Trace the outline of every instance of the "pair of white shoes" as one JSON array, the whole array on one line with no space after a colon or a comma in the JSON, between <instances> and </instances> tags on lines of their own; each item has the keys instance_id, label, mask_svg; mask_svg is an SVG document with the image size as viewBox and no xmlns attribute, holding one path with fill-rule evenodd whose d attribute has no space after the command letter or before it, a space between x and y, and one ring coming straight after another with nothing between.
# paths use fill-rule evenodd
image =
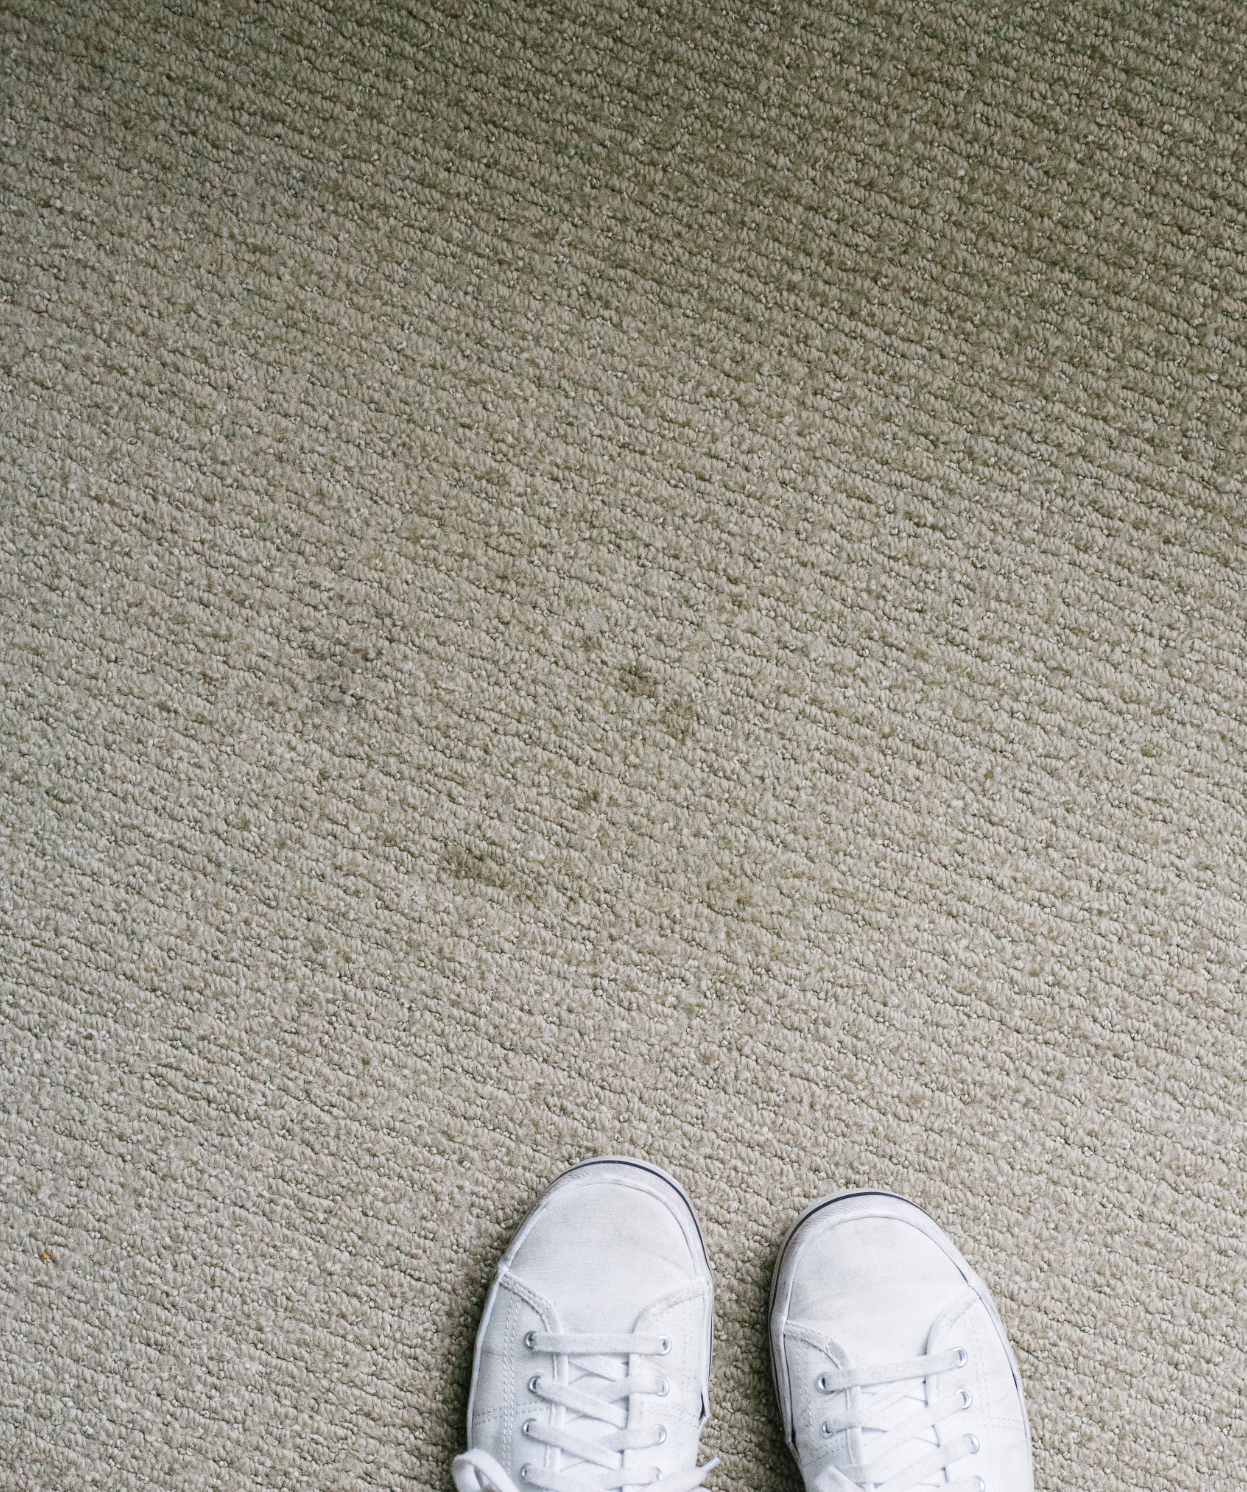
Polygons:
<instances>
[{"instance_id":1,"label":"pair of white shoes","mask_svg":"<svg viewBox=\"0 0 1247 1492\"><path fill-rule=\"evenodd\" d=\"M662 1492L693 1492L716 1462L697 1466L699 1433L707 1415L713 1323L712 1279L704 1242L689 1199L672 1177L645 1162L612 1157L579 1164L555 1181L528 1216L501 1261L479 1327L468 1409L468 1451L454 1459L457 1492L614 1492L661 1483ZM771 1360L785 1432L809 1492L953 1492L1033 1492L1029 1431L1017 1366L987 1288L936 1224L915 1205L885 1192L851 1191L819 1201L799 1217L781 1247L771 1286Z\"/></svg>"}]
</instances>

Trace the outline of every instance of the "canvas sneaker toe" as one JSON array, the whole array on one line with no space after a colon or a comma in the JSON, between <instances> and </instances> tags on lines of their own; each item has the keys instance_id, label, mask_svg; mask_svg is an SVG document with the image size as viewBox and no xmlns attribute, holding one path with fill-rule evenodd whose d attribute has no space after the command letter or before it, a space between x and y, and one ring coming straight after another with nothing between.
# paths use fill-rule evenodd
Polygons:
<instances>
[{"instance_id":1,"label":"canvas sneaker toe","mask_svg":"<svg viewBox=\"0 0 1247 1492\"><path fill-rule=\"evenodd\" d=\"M688 1492L700 1485L709 1466L696 1466L700 1431L706 1415L713 1318L711 1273L700 1231L687 1196L671 1177L644 1162L608 1157L572 1168L554 1183L525 1220L499 1264L478 1333L468 1414L468 1451L456 1459L453 1472L459 1492L525 1492L605 1492L663 1482L663 1492Z\"/></svg>"},{"instance_id":2,"label":"canvas sneaker toe","mask_svg":"<svg viewBox=\"0 0 1247 1492\"><path fill-rule=\"evenodd\" d=\"M1017 1366L988 1290L936 1223L916 1206L890 1194L854 1192L826 1199L803 1214L781 1248L772 1288L771 1343L776 1386L786 1435L810 1492L927 1492L1034 1492L1029 1432Z\"/></svg>"}]
</instances>

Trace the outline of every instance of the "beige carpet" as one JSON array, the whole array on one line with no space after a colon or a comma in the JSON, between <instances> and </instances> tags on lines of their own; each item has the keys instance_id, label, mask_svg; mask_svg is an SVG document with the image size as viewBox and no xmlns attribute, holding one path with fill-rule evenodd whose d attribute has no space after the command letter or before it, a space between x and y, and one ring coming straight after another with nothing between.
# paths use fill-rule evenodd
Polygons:
<instances>
[{"instance_id":1,"label":"beige carpet","mask_svg":"<svg viewBox=\"0 0 1247 1492\"><path fill-rule=\"evenodd\" d=\"M936 1213L992 1283L1024 1366L1045 1492L1242 1488L1244 1463L1247 840L1247 14L1237 5L579 4L5 0L0 38L0 466L2 577L0 1485L7 1489L444 1489L461 1430L474 1323L496 1255L538 1190L568 1162L603 1150L644 1154L677 1172L699 1204L716 1267L720 1325L708 1449L718 1492L795 1487L768 1389L762 1314L773 1248L797 1208L827 1190L865 1181L902 1190Z\"/></svg>"}]
</instances>

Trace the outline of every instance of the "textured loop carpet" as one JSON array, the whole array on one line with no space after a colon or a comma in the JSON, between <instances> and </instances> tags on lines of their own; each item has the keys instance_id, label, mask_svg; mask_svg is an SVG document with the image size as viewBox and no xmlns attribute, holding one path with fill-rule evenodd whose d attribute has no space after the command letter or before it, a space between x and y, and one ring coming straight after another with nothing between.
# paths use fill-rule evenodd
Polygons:
<instances>
[{"instance_id":1,"label":"textured loop carpet","mask_svg":"<svg viewBox=\"0 0 1247 1492\"><path fill-rule=\"evenodd\" d=\"M707 1446L719 1492L795 1488L769 1392L762 1315L772 1251L796 1209L829 1189L870 1181L932 1209L993 1285L1025 1371L1044 1492L1241 1488L1245 1431L1247 704L1247 111L1244 10L1234 5L666 4L8 2L0 36L0 433L2 676L0 1486L17 1489L444 1489L461 1430L474 1323L496 1255L539 1189L568 1162L603 1150L640 1153L676 1171L697 1200L716 1266L720 1326Z\"/></svg>"}]
</instances>

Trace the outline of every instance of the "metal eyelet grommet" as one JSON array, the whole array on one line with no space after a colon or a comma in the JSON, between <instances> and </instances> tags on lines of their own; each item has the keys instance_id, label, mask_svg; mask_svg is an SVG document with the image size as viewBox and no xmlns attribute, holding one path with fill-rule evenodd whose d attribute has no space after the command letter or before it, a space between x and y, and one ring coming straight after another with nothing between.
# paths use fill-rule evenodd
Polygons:
<instances>
[{"instance_id":1,"label":"metal eyelet grommet","mask_svg":"<svg viewBox=\"0 0 1247 1492\"><path fill-rule=\"evenodd\" d=\"M535 1331L529 1331L524 1338L524 1344L527 1349L531 1350L535 1350L535 1343L536 1335Z\"/></svg>"},{"instance_id":2,"label":"metal eyelet grommet","mask_svg":"<svg viewBox=\"0 0 1247 1492\"><path fill-rule=\"evenodd\" d=\"M659 1355L666 1355L670 1353L672 1345L670 1338L664 1336L661 1340Z\"/></svg>"},{"instance_id":3,"label":"metal eyelet grommet","mask_svg":"<svg viewBox=\"0 0 1247 1492\"><path fill-rule=\"evenodd\" d=\"M531 1438L532 1429L535 1424L534 1420L530 1419L523 1424L522 1429L523 1434Z\"/></svg>"},{"instance_id":4,"label":"metal eyelet grommet","mask_svg":"<svg viewBox=\"0 0 1247 1492\"><path fill-rule=\"evenodd\" d=\"M532 1469L530 1464L526 1463L519 1468L519 1478L523 1481L529 1481Z\"/></svg>"},{"instance_id":5,"label":"metal eyelet grommet","mask_svg":"<svg viewBox=\"0 0 1247 1492\"><path fill-rule=\"evenodd\" d=\"M827 1384L827 1379L825 1374L820 1374L815 1381L815 1387L818 1392L825 1394L829 1392Z\"/></svg>"},{"instance_id":6,"label":"metal eyelet grommet","mask_svg":"<svg viewBox=\"0 0 1247 1492\"><path fill-rule=\"evenodd\" d=\"M538 1386L540 1382L540 1375L535 1375L528 1381L528 1388L530 1392L536 1394L538 1391Z\"/></svg>"},{"instance_id":7,"label":"metal eyelet grommet","mask_svg":"<svg viewBox=\"0 0 1247 1492\"><path fill-rule=\"evenodd\" d=\"M825 1437L829 1437L834 1433L829 1422L824 1422L820 1427L820 1433Z\"/></svg>"},{"instance_id":8,"label":"metal eyelet grommet","mask_svg":"<svg viewBox=\"0 0 1247 1492\"><path fill-rule=\"evenodd\" d=\"M666 1397L670 1391L670 1384L668 1379L662 1379L660 1387L657 1391L657 1395L661 1397Z\"/></svg>"},{"instance_id":9,"label":"metal eyelet grommet","mask_svg":"<svg viewBox=\"0 0 1247 1492\"><path fill-rule=\"evenodd\" d=\"M968 1436L969 1444L969 1454L977 1454L981 1448L980 1442L976 1436L972 1435Z\"/></svg>"},{"instance_id":10,"label":"metal eyelet grommet","mask_svg":"<svg viewBox=\"0 0 1247 1492\"><path fill-rule=\"evenodd\" d=\"M667 1431L665 1426L657 1426L658 1432L658 1439L657 1444L661 1445L664 1444L667 1438Z\"/></svg>"},{"instance_id":11,"label":"metal eyelet grommet","mask_svg":"<svg viewBox=\"0 0 1247 1492\"><path fill-rule=\"evenodd\" d=\"M960 1401L963 1408L967 1408L973 1403L972 1395L969 1390L962 1388L959 1392Z\"/></svg>"},{"instance_id":12,"label":"metal eyelet grommet","mask_svg":"<svg viewBox=\"0 0 1247 1492\"><path fill-rule=\"evenodd\" d=\"M968 1355L965 1349L956 1349L957 1357L956 1366L960 1367L965 1366L968 1360Z\"/></svg>"}]
</instances>

